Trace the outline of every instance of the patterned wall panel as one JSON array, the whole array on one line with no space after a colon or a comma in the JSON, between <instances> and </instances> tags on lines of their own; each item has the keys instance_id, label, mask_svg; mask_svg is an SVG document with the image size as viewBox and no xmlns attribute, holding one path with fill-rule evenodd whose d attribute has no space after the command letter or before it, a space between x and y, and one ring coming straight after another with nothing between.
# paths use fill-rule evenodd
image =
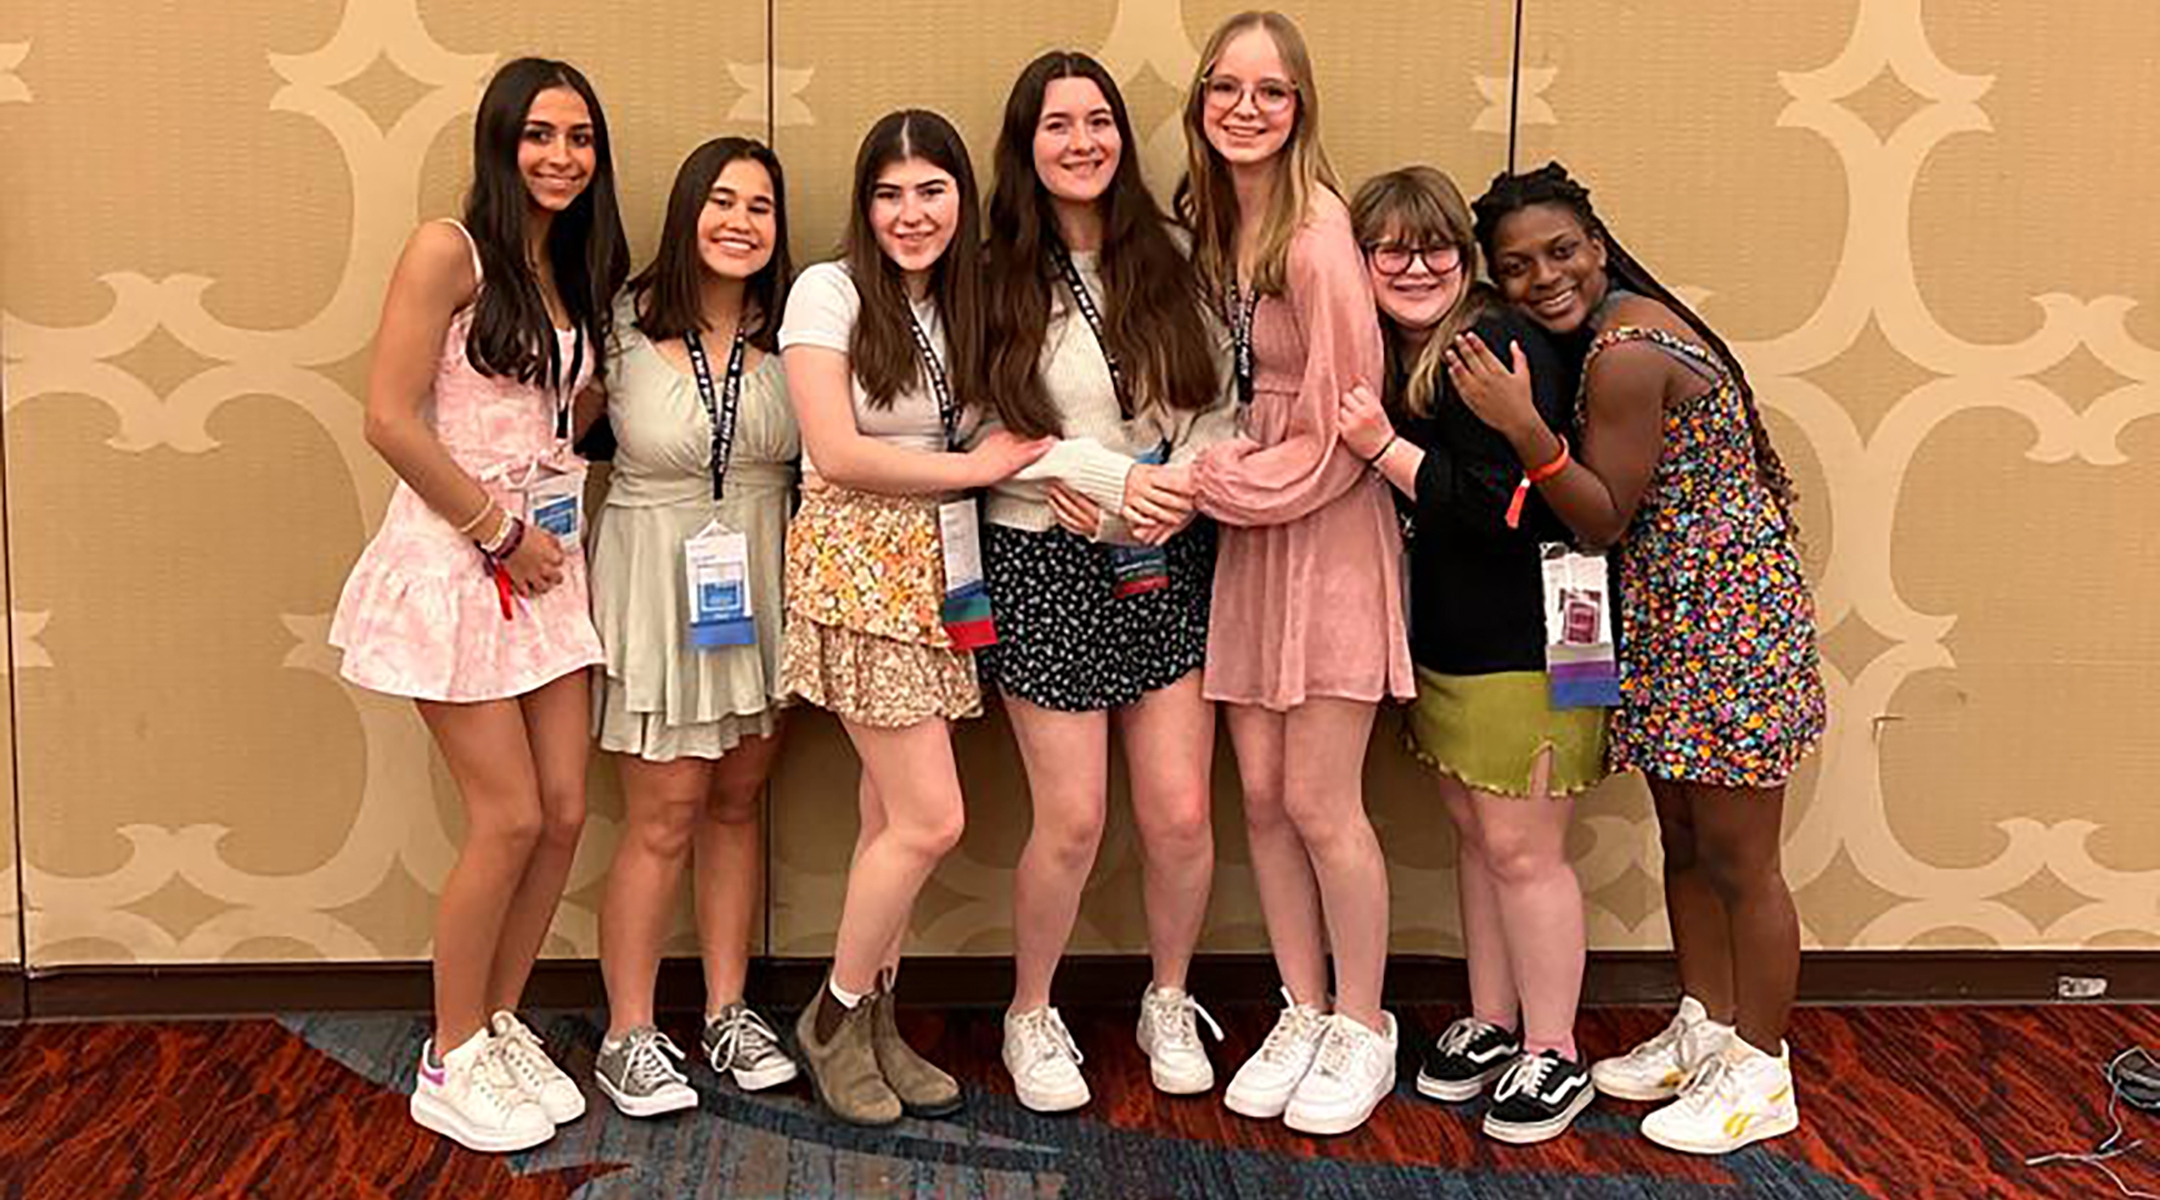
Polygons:
<instances>
[{"instance_id":1,"label":"patterned wall panel","mask_svg":"<svg viewBox=\"0 0 2160 1200\"><path fill-rule=\"evenodd\" d=\"M1526 166L1556 155L1593 184L1600 209L1630 247L1729 335L1762 395L1773 431L1799 476L1834 710L1827 750L1792 793L1786 859L1811 943L1834 946L2160 945L2160 830L2144 797L2156 766L2145 690L2160 640L2138 611L2157 582L2151 556L2128 552L2128 537L2157 494L2153 427L2135 422L2160 410L2159 250L2129 230L2160 179L2150 159L2102 148L2149 143L2160 126L2149 55L2160 42L2160 14L2148 7L2080 4L2076 35L2035 41L2032 16L1896 0L1782 6L1769 39L1761 9L1632 5L1623 17L1593 0L1530 0L1524 78L1538 84L1521 129ZM1611 836L1652 862L1655 825L1639 805L1597 802ZM1596 909L1602 875L1585 871Z\"/></svg>"}]
</instances>

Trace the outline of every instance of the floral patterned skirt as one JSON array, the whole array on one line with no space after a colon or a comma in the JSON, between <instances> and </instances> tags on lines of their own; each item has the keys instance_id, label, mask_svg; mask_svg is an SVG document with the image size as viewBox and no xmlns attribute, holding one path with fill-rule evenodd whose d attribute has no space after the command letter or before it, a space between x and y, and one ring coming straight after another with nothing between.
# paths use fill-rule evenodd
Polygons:
<instances>
[{"instance_id":1,"label":"floral patterned skirt","mask_svg":"<svg viewBox=\"0 0 2160 1200\"><path fill-rule=\"evenodd\" d=\"M950 719L980 715L981 695L972 654L954 647L938 616L944 585L935 498L888 496L808 483L788 531L786 565L787 610L780 674L783 691L863 725L898 728L936 717Z\"/></svg>"}]
</instances>

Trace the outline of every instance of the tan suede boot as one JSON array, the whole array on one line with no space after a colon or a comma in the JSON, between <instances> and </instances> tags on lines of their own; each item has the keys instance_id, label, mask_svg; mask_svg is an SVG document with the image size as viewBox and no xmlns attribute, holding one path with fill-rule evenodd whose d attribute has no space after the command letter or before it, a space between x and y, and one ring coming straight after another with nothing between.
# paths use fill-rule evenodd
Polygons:
<instances>
[{"instance_id":1,"label":"tan suede boot","mask_svg":"<svg viewBox=\"0 0 2160 1200\"><path fill-rule=\"evenodd\" d=\"M815 1091L827 1109L844 1122L866 1126L885 1126L897 1122L904 1113L902 1102L883 1077L873 1043L874 1017L869 997L844 1014L830 1041L822 1044L816 1039L816 1016L820 1004L837 1003L822 990L802 1012L796 1024L797 1039Z\"/></svg>"},{"instance_id":2,"label":"tan suede boot","mask_svg":"<svg viewBox=\"0 0 2160 1200\"><path fill-rule=\"evenodd\" d=\"M871 1034L878 1067L908 1115L920 1118L944 1117L959 1111L963 1104L960 1086L950 1075L922 1058L902 1039L896 1023L896 1005L889 976L881 977L878 988L865 1003L872 1011Z\"/></svg>"}]
</instances>

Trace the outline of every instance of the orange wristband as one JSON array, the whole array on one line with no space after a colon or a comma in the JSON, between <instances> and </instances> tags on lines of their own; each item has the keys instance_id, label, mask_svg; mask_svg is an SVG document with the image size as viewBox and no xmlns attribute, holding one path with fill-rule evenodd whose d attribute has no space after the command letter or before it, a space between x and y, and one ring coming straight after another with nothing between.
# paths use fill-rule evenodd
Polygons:
<instances>
[{"instance_id":1,"label":"orange wristband","mask_svg":"<svg viewBox=\"0 0 2160 1200\"><path fill-rule=\"evenodd\" d=\"M1522 511L1532 485L1544 482L1559 474L1572 461L1569 447L1565 437L1561 435L1559 452L1551 461L1524 474L1513 493L1506 514L1507 528L1518 529Z\"/></svg>"}]
</instances>

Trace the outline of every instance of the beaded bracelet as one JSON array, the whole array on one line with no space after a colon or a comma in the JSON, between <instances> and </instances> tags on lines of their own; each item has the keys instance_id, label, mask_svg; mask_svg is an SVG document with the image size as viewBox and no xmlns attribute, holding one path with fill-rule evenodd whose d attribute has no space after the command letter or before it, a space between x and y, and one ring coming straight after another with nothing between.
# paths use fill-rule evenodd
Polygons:
<instances>
[{"instance_id":1,"label":"beaded bracelet","mask_svg":"<svg viewBox=\"0 0 2160 1200\"><path fill-rule=\"evenodd\" d=\"M498 558L505 552L501 549L507 542L517 521L506 511L499 510L499 520L492 533L486 539L475 539L476 544L485 557Z\"/></svg>"}]
</instances>

